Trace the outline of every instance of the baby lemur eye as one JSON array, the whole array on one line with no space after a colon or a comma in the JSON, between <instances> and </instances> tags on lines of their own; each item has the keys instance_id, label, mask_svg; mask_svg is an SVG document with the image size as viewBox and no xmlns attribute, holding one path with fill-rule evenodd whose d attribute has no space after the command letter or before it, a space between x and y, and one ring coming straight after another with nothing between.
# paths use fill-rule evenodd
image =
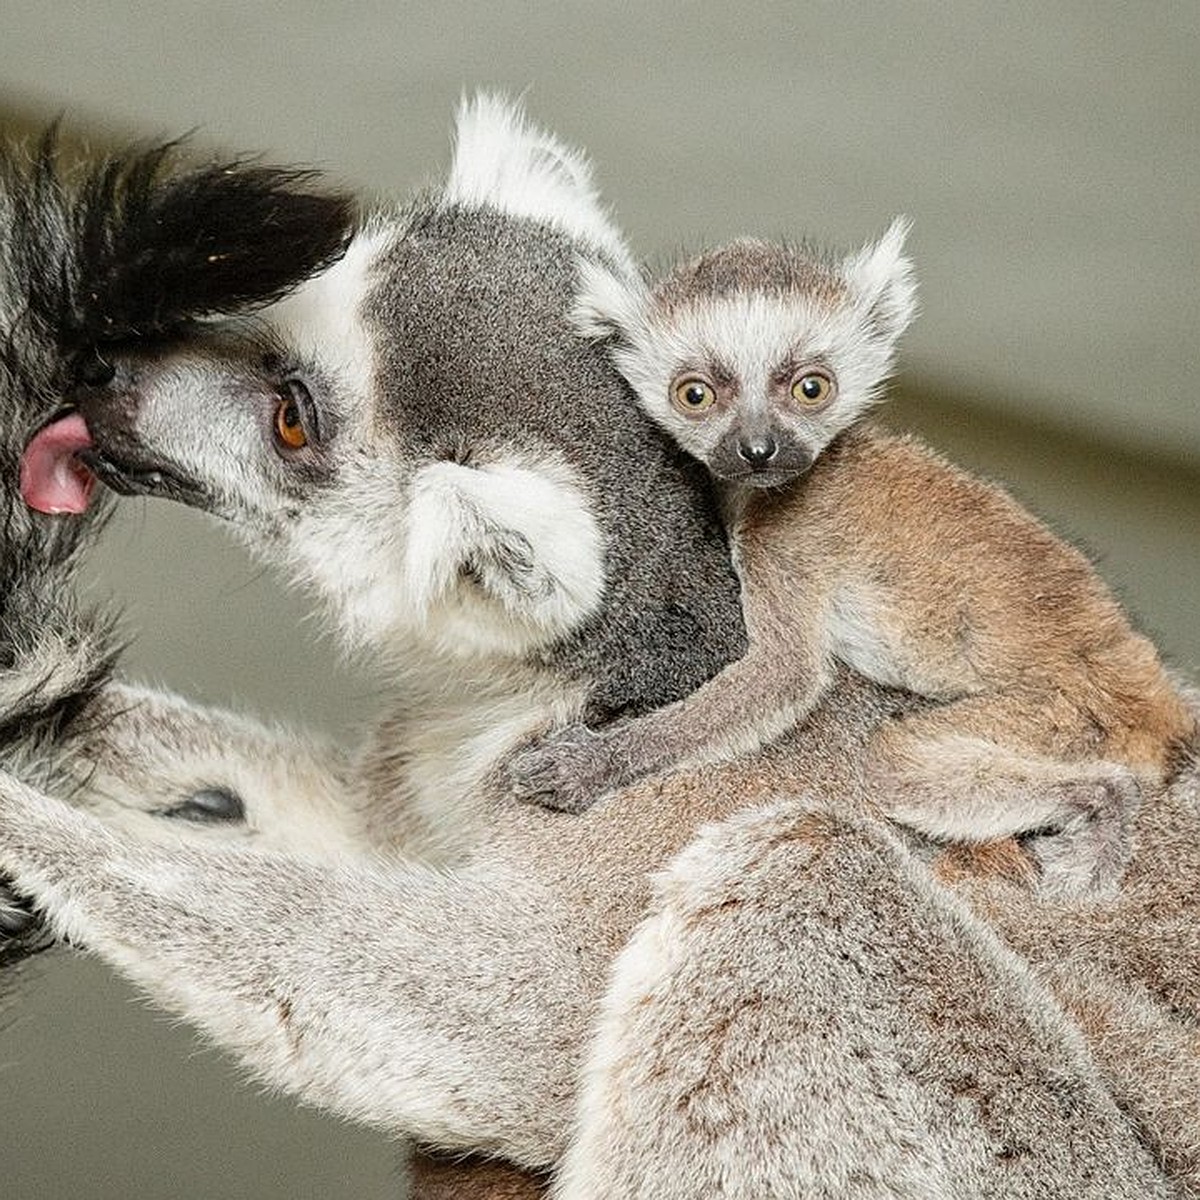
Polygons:
<instances>
[{"instance_id":1,"label":"baby lemur eye","mask_svg":"<svg viewBox=\"0 0 1200 1200\"><path fill-rule=\"evenodd\" d=\"M310 439L309 430L312 408L311 396L304 384L297 380L288 380L283 385L275 413L274 424L276 436L283 446L291 450L299 450L308 445Z\"/></svg>"},{"instance_id":2,"label":"baby lemur eye","mask_svg":"<svg viewBox=\"0 0 1200 1200\"><path fill-rule=\"evenodd\" d=\"M823 404L831 397L833 390L833 381L823 374L810 372L795 380L790 388L792 397L806 407L812 407Z\"/></svg>"},{"instance_id":3,"label":"baby lemur eye","mask_svg":"<svg viewBox=\"0 0 1200 1200\"><path fill-rule=\"evenodd\" d=\"M706 381L692 376L677 382L673 389L673 402L676 408L682 411L691 413L704 411L713 405L716 399L715 389Z\"/></svg>"}]
</instances>

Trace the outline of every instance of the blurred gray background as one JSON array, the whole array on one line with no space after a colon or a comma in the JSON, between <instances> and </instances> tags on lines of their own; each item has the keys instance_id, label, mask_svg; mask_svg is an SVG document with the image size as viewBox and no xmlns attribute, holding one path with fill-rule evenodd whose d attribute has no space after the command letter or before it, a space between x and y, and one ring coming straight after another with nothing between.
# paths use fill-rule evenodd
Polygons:
<instances>
[{"instance_id":1,"label":"blurred gray background","mask_svg":"<svg viewBox=\"0 0 1200 1200\"><path fill-rule=\"evenodd\" d=\"M1200 590L1200 421L1194 389L1200 350L1200 3L739 4L438 4L76 4L0 3L0 126L20 134L63 112L70 130L103 145L127 137L196 131L197 143L318 165L356 186L383 193L408 189L446 166L451 108L462 91L482 85L526 92L532 115L592 151L601 185L641 253L656 259L738 234L813 235L847 247L880 232L895 212L912 216L924 311L907 342L890 419L918 429L959 460L998 478L1088 550L1174 663L1195 675L1200 659L1195 597ZM55 1198L397 1197L398 1152L383 1134L360 1131L257 1093L229 1063L141 1004L99 966L58 953L37 967L0 1042L0 1193L28 1200ZM95 589L127 605L131 672L196 696L348 732L372 706L368 689L337 668L304 606L192 514L134 502L125 506L94 562Z\"/></svg>"}]
</instances>

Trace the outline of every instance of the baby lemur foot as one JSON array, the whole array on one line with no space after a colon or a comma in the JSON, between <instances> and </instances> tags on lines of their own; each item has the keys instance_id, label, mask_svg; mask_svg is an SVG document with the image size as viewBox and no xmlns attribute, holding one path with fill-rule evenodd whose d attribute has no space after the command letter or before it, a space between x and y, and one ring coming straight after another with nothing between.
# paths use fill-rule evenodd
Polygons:
<instances>
[{"instance_id":1,"label":"baby lemur foot","mask_svg":"<svg viewBox=\"0 0 1200 1200\"><path fill-rule=\"evenodd\" d=\"M1022 778L989 779L986 787L957 788L946 778L924 780L916 787L910 779L909 801L891 806L888 814L901 825L938 842L981 844L1015 837L1037 869L1039 892L1054 897L1106 894L1118 884L1132 852L1134 821L1141 799L1141 784L1127 767L1112 763L1099 763L1071 774L1056 764Z\"/></svg>"},{"instance_id":2,"label":"baby lemur foot","mask_svg":"<svg viewBox=\"0 0 1200 1200\"><path fill-rule=\"evenodd\" d=\"M1048 787L1048 797L1054 801L1056 812L1044 827L1032 829L1017 838L1039 867L1042 891L1055 896L1108 893L1118 885L1131 856L1133 844L1133 824L1142 796L1141 785L1131 771L1116 767L1101 774L1059 782Z\"/></svg>"},{"instance_id":3,"label":"baby lemur foot","mask_svg":"<svg viewBox=\"0 0 1200 1200\"><path fill-rule=\"evenodd\" d=\"M559 811L578 813L590 808L601 796L628 781L606 739L582 725L570 725L515 752L507 763L508 778L514 794L520 799Z\"/></svg>"}]
</instances>

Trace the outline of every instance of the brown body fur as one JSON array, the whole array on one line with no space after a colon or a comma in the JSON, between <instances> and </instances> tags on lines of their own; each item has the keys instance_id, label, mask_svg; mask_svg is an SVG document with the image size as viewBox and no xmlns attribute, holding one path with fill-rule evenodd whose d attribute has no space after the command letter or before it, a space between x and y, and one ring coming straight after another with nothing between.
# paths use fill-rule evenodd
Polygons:
<instances>
[{"instance_id":1,"label":"brown body fur","mask_svg":"<svg viewBox=\"0 0 1200 1200\"><path fill-rule=\"evenodd\" d=\"M919 694L950 702L944 708L904 722L924 739L944 731L990 738L1023 751L1068 760L1107 758L1159 779L1175 764L1195 729L1194 720L1165 672L1153 644L1132 630L1125 614L1085 556L1058 538L1002 490L949 464L916 440L866 428L849 433L819 459L808 479L790 491L753 497L738 530L749 605L767 615L785 604L784 623L816 621L843 592L859 593L897 668L895 682Z\"/></svg>"},{"instance_id":2,"label":"brown body fur","mask_svg":"<svg viewBox=\"0 0 1200 1200\"><path fill-rule=\"evenodd\" d=\"M889 722L871 745L872 770L905 797L891 813L934 835L988 838L1081 821L1088 833L1089 884L1111 885L1127 854L1130 811L1140 793L1106 772L1112 762L1128 768L1139 785L1159 786L1171 778L1197 725L1149 641L1137 633L1085 556L1059 539L1001 489L955 468L917 441L865 428L848 433L818 460L809 478L787 492L752 496L736 529L752 643L748 657L805 705L827 677L829 658L845 656L868 675L937 701L936 707ZM849 654L826 633L835 621L855 645Z\"/></svg>"}]
</instances>

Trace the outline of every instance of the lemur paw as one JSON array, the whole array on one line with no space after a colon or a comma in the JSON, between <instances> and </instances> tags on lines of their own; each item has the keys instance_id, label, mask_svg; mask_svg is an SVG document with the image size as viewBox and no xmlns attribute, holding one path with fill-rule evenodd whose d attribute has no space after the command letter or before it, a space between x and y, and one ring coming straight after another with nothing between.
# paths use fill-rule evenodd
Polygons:
<instances>
[{"instance_id":1,"label":"lemur paw","mask_svg":"<svg viewBox=\"0 0 1200 1200\"><path fill-rule=\"evenodd\" d=\"M559 811L578 813L590 808L604 793L620 785L623 780L603 737L595 734L582 725L572 725L515 752L507 763L508 778L514 794L520 799Z\"/></svg>"},{"instance_id":2,"label":"lemur paw","mask_svg":"<svg viewBox=\"0 0 1200 1200\"><path fill-rule=\"evenodd\" d=\"M1057 783L1050 788L1061 809L1061 818L1050 829L1033 831L1021 840L1040 868L1043 890L1053 895L1108 894L1117 886L1132 854L1133 822L1142 798L1142 788L1132 772L1115 765L1093 775Z\"/></svg>"}]
</instances>

